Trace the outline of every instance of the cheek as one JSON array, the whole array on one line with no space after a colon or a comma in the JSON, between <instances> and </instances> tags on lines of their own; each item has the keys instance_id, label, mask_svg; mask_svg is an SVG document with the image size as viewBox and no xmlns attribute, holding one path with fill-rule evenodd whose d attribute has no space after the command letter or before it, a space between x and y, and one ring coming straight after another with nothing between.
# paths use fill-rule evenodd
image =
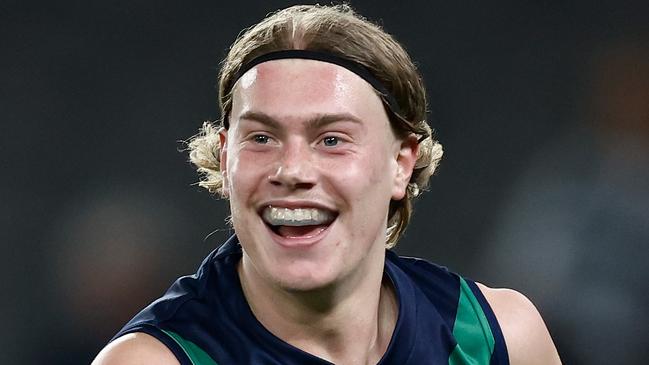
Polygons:
<instances>
[{"instance_id":1,"label":"cheek","mask_svg":"<svg viewBox=\"0 0 649 365\"><path fill-rule=\"evenodd\" d=\"M367 203L372 204L377 199L389 201L391 196L390 172L389 174L390 165L386 158L381 158L381 153L375 154L370 153L363 156L358 156L326 169L334 182L336 181L340 190L345 191L351 203ZM364 200L371 200L368 202L364 202Z\"/></svg>"},{"instance_id":2,"label":"cheek","mask_svg":"<svg viewBox=\"0 0 649 365\"><path fill-rule=\"evenodd\" d=\"M229 156L227 170L229 186L229 198L232 204L237 204L243 201L253 193L254 187L259 185L260 181L263 177L265 172L263 168L264 165L259 163L258 159L251 158L244 152L239 151Z\"/></svg>"}]
</instances>

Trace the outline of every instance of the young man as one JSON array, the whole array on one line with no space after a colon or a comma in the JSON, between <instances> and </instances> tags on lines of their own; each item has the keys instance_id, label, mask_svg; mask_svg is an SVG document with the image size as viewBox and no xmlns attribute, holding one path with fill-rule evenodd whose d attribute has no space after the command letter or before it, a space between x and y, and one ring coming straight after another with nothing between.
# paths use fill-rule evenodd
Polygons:
<instances>
[{"instance_id":1,"label":"young man","mask_svg":"<svg viewBox=\"0 0 649 365\"><path fill-rule=\"evenodd\" d=\"M203 132L190 143L192 161L204 176L202 186L229 199L235 236L206 258L196 275L179 279L162 298L148 306L124 327L95 360L95 364L439 364L554 364L561 363L547 330L534 306L518 292L486 288L424 261L401 258L386 249L395 244L409 221L412 202L434 171L443 151L425 121L426 105L423 83L407 53L393 38L345 6L295 6L273 14L242 34L232 46L220 73L221 126L204 125Z\"/></svg>"}]
</instances>

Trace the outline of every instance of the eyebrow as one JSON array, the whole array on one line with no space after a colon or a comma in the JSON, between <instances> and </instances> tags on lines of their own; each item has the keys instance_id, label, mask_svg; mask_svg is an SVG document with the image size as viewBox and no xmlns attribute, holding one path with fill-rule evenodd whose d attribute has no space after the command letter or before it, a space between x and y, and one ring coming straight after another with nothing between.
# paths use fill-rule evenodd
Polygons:
<instances>
[{"instance_id":1,"label":"eyebrow","mask_svg":"<svg viewBox=\"0 0 649 365\"><path fill-rule=\"evenodd\" d=\"M306 120L307 128L312 129L317 129L336 122L344 121L348 121L362 125L362 121L357 117L349 113L329 113L327 114L318 114ZM265 113L257 111L246 111L238 117L242 119L254 121L264 124L272 128L280 128L280 121Z\"/></svg>"}]
</instances>

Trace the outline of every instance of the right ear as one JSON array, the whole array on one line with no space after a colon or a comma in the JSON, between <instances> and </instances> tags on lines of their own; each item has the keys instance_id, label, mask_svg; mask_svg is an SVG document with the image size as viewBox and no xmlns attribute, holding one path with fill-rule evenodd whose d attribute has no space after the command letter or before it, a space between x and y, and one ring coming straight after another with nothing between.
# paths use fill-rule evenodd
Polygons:
<instances>
[{"instance_id":1,"label":"right ear","mask_svg":"<svg viewBox=\"0 0 649 365\"><path fill-rule=\"evenodd\" d=\"M227 133L227 129L221 128L218 133L219 139L219 168L221 173L222 179L222 184L221 193L225 198L229 197L229 182L227 172L227 140L228 138Z\"/></svg>"}]
</instances>

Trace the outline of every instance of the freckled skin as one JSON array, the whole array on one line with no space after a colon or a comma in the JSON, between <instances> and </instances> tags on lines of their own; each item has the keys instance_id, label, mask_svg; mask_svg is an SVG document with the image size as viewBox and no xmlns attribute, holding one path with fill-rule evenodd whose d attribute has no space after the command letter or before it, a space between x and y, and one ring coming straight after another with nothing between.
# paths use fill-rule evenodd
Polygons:
<instances>
[{"instance_id":1,"label":"freckled skin","mask_svg":"<svg viewBox=\"0 0 649 365\"><path fill-rule=\"evenodd\" d=\"M250 70L256 73L255 78L243 76L246 82L235 85L229 131L221 134L223 146L222 162L235 230L244 249L241 270L246 279L265 283L266 287L278 286L288 290L312 290L334 285L357 286L360 282L382 276L387 215L390 200L403 198L408 179L400 175L397 157L402 144L392 133L381 101L369 84L343 67L317 61L288 59L266 62ZM322 241L307 250L287 250L273 242L258 212L259 204L272 199L301 199L320 202L337 211L339 215ZM307 127L307 121L315 116L330 113L350 113L361 122L342 121L314 130ZM276 129L257 122L239 118L248 111L262 112L280 123ZM323 145L322 138L328 135L340 136L341 144L331 148ZM260 146L249 137L261 133L269 135L269 142Z\"/></svg>"}]
</instances>

